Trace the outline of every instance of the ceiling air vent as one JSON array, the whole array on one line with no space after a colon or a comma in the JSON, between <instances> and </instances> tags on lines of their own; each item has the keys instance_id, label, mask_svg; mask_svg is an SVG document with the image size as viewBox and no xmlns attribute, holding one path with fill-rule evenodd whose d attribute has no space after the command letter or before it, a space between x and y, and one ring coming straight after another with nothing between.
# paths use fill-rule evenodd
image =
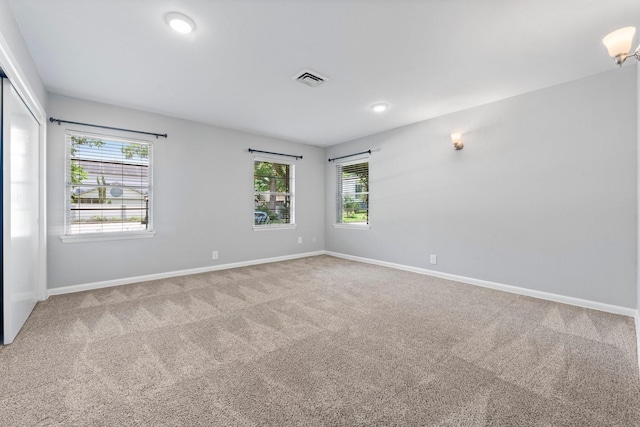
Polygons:
<instances>
[{"instance_id":1,"label":"ceiling air vent","mask_svg":"<svg viewBox=\"0 0 640 427\"><path fill-rule=\"evenodd\" d=\"M314 71L309 69L305 69L296 74L293 79L298 81L304 84L312 87L316 87L320 85L329 79Z\"/></svg>"}]
</instances>

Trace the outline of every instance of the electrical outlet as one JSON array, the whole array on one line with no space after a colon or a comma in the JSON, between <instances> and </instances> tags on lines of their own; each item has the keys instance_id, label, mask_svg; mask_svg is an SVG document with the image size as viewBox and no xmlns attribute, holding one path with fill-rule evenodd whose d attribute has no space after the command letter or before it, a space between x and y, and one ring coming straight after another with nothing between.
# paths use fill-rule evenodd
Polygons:
<instances>
[{"instance_id":1,"label":"electrical outlet","mask_svg":"<svg viewBox=\"0 0 640 427\"><path fill-rule=\"evenodd\" d=\"M302 244L302 237L298 237L298 244Z\"/></svg>"},{"instance_id":2,"label":"electrical outlet","mask_svg":"<svg viewBox=\"0 0 640 427\"><path fill-rule=\"evenodd\" d=\"M315 237L316 236L312 237L312 243L316 243L317 242L317 238Z\"/></svg>"},{"instance_id":3,"label":"electrical outlet","mask_svg":"<svg viewBox=\"0 0 640 427\"><path fill-rule=\"evenodd\" d=\"M213 251L212 254L212 258L213 260L217 260L218 258L218 251Z\"/></svg>"},{"instance_id":4,"label":"electrical outlet","mask_svg":"<svg viewBox=\"0 0 640 427\"><path fill-rule=\"evenodd\" d=\"M437 255L432 254L431 256L430 254L430 264L437 264Z\"/></svg>"}]
</instances>

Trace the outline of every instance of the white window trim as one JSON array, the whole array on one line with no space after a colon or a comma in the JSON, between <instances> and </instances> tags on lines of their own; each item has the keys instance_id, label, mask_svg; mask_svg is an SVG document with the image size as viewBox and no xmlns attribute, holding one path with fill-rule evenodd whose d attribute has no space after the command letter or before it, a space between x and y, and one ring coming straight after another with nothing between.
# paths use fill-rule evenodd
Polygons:
<instances>
[{"instance_id":1,"label":"white window trim","mask_svg":"<svg viewBox=\"0 0 640 427\"><path fill-rule=\"evenodd\" d=\"M340 223L334 223L333 226L334 228L343 229L361 230L363 231L370 230L371 228L371 224L360 224Z\"/></svg>"},{"instance_id":2,"label":"white window trim","mask_svg":"<svg viewBox=\"0 0 640 427\"><path fill-rule=\"evenodd\" d=\"M104 241L127 240L149 238L153 238L156 234L153 224L153 178L153 145L152 141L131 138L124 136L102 133L87 132L82 130L72 129L67 128L65 131L65 158L64 191L65 198L64 203L64 217L65 219L63 233L60 237L61 243L80 243ZM67 144L67 136L69 133L90 136L101 137L106 139L110 138L116 141L128 141L136 143L144 143L150 146L149 167L149 215L148 219L149 223L149 230L137 230L117 232L91 233L85 233L67 234L69 210L69 197L67 184L70 180L70 157L69 148Z\"/></svg>"},{"instance_id":3,"label":"white window trim","mask_svg":"<svg viewBox=\"0 0 640 427\"><path fill-rule=\"evenodd\" d=\"M155 231L148 231L143 231L112 232L104 233L90 233L67 235L60 236L61 241L64 243L80 243L100 241L126 240L133 239L151 238L155 236Z\"/></svg>"},{"instance_id":4,"label":"white window trim","mask_svg":"<svg viewBox=\"0 0 640 427\"><path fill-rule=\"evenodd\" d=\"M297 224L267 224L265 225L254 225L253 228L254 231L271 231L282 230L293 229L297 228Z\"/></svg>"},{"instance_id":5,"label":"white window trim","mask_svg":"<svg viewBox=\"0 0 640 427\"><path fill-rule=\"evenodd\" d=\"M290 194L293 201L293 222L288 224L275 224L253 225L252 227L254 231L270 231L294 229L297 227L296 216L296 199L295 192L296 170L296 165L295 161L279 158L281 157L259 156L254 156L252 163L252 183L255 176L255 161L264 162L286 164L293 166L293 176ZM255 188L252 194L252 196L255 196Z\"/></svg>"},{"instance_id":6,"label":"white window trim","mask_svg":"<svg viewBox=\"0 0 640 427\"><path fill-rule=\"evenodd\" d=\"M371 229L371 220L369 217L369 223L365 224L357 223L339 223L334 221L333 227L337 229L347 229L363 231L367 231ZM341 162L337 162L333 165L334 171L334 178L335 176L335 169L338 165L343 166L348 166L348 165L366 162L369 163L369 173L371 165L370 157L360 157L346 161ZM337 183L334 183L334 188L336 188ZM335 199L333 203L337 203Z\"/></svg>"}]
</instances>

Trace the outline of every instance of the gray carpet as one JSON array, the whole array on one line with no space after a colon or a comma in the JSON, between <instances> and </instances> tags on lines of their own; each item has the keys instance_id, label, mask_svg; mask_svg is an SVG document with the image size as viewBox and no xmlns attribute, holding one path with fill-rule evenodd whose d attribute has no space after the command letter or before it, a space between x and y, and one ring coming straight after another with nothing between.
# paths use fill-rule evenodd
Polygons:
<instances>
[{"instance_id":1,"label":"gray carpet","mask_svg":"<svg viewBox=\"0 0 640 427\"><path fill-rule=\"evenodd\" d=\"M640 392L633 319L327 256L320 256L51 297L38 305L14 344L0 348L0 426L66 425L239 426L581 426L640 426Z\"/></svg>"}]
</instances>

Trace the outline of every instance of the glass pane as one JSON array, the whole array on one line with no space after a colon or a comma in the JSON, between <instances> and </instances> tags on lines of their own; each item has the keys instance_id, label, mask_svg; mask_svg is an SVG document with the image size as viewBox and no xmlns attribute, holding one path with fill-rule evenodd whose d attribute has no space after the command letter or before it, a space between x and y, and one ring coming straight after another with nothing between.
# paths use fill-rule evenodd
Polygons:
<instances>
[{"instance_id":1,"label":"glass pane","mask_svg":"<svg viewBox=\"0 0 640 427\"><path fill-rule=\"evenodd\" d=\"M254 225L279 224L290 224L292 219L291 210L291 198L290 191L292 166L288 164L284 164L260 161L254 161Z\"/></svg>"},{"instance_id":2,"label":"glass pane","mask_svg":"<svg viewBox=\"0 0 640 427\"><path fill-rule=\"evenodd\" d=\"M368 198L369 189L368 184L369 177L368 172L368 162L364 162L345 165L337 165L336 171L337 171L337 223L368 224L368 215L369 211Z\"/></svg>"},{"instance_id":3,"label":"glass pane","mask_svg":"<svg viewBox=\"0 0 640 427\"><path fill-rule=\"evenodd\" d=\"M368 194L357 193L343 194L342 199L342 204L341 223L355 223L368 224Z\"/></svg>"},{"instance_id":4,"label":"glass pane","mask_svg":"<svg viewBox=\"0 0 640 427\"><path fill-rule=\"evenodd\" d=\"M69 234L131 231L148 229L149 208L150 168L149 160L151 145L126 141L116 141L96 135L69 134L69 144L71 157L69 174L70 178L69 187Z\"/></svg>"}]
</instances>

